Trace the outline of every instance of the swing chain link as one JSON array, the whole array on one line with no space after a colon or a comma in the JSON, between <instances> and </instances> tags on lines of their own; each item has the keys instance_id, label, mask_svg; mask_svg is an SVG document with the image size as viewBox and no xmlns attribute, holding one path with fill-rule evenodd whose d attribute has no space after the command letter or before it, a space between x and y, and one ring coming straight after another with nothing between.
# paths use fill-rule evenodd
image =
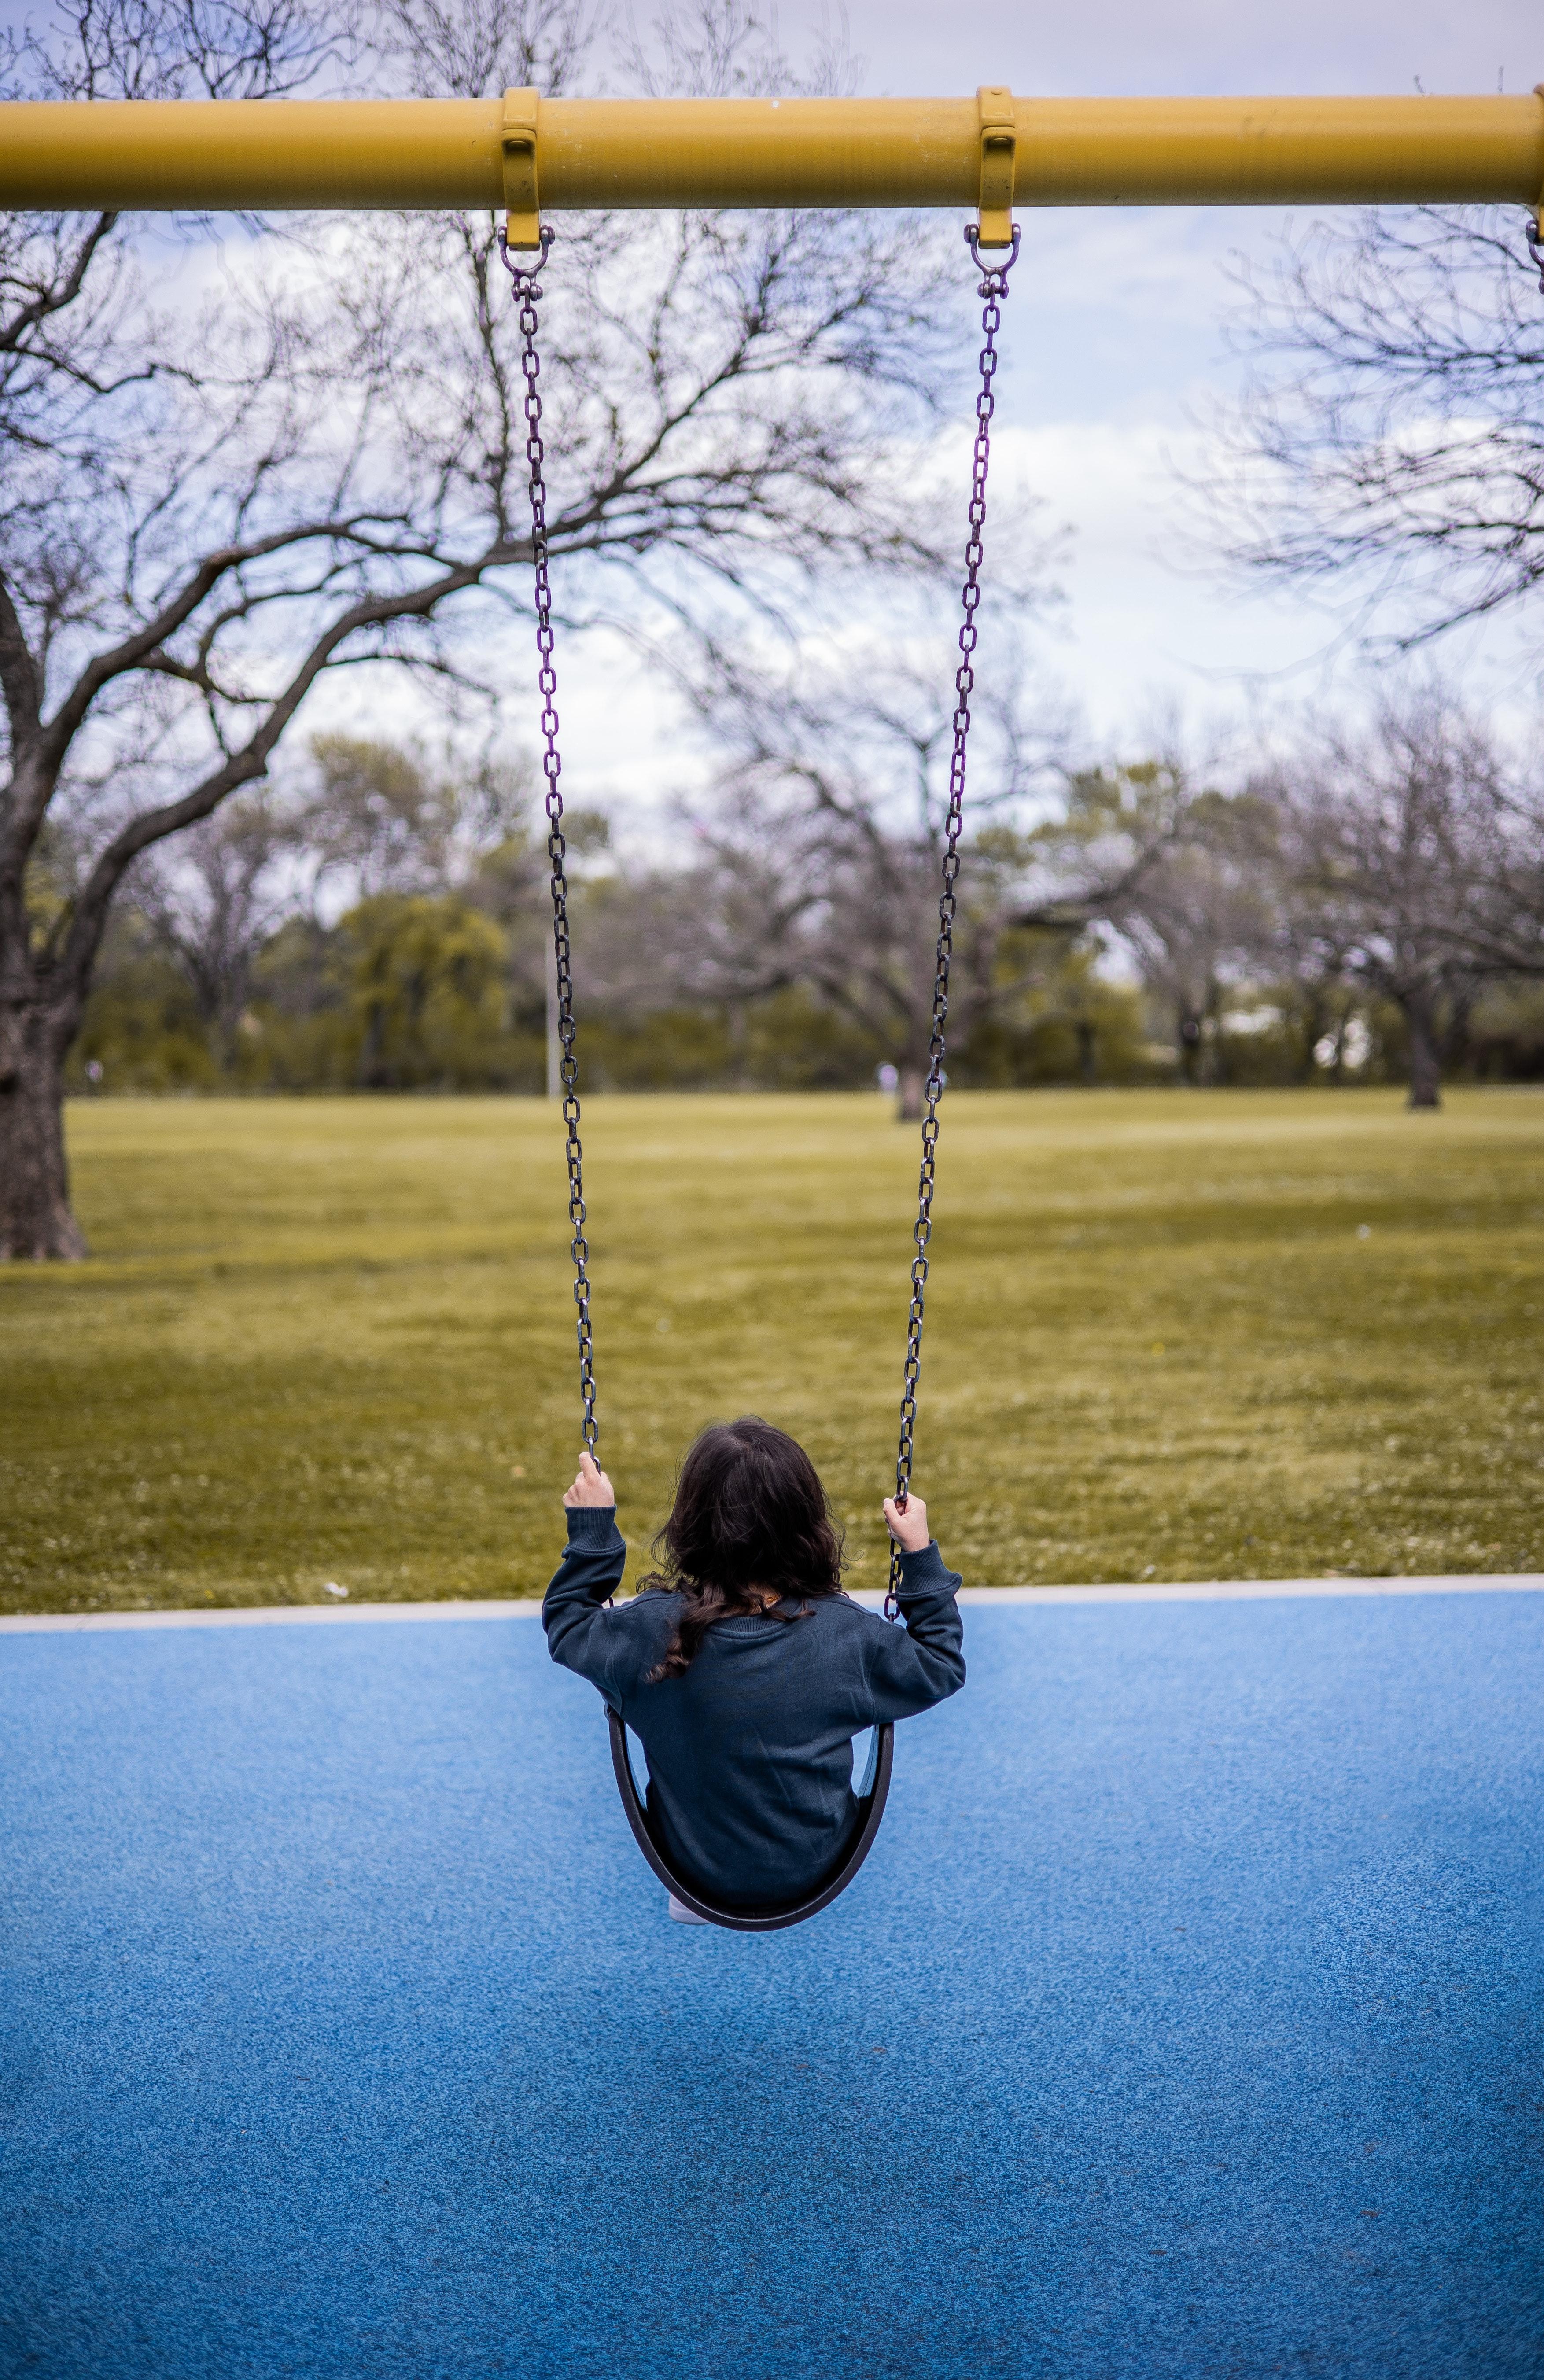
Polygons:
<instances>
[{"instance_id":1,"label":"swing chain link","mask_svg":"<svg viewBox=\"0 0 1544 2380\"><path fill-rule=\"evenodd\" d=\"M1020 248L1020 227L1014 225L1011 252L1003 263L986 264L979 252L978 227L971 224L963 234L981 277L977 293L984 301L968 524L950 770L918 1195L896 1474L895 1505L905 1512L910 1484L939 1134L939 1108L944 1087L943 1061L965 792L980 588L987 485L1001 308ZM900 1612L901 1548L892 1538L884 1617L893 1622Z\"/></svg>"},{"instance_id":2,"label":"swing chain link","mask_svg":"<svg viewBox=\"0 0 1544 2380\"><path fill-rule=\"evenodd\" d=\"M1525 218L1525 234L1532 265L1538 269L1539 290L1544 294L1544 228L1536 215L1531 212Z\"/></svg>"},{"instance_id":3,"label":"swing chain link","mask_svg":"<svg viewBox=\"0 0 1544 2380\"><path fill-rule=\"evenodd\" d=\"M565 860L554 666L538 340L541 278L554 235L543 225L540 254L529 267L511 257L505 232L499 234L500 256L512 279L522 346L521 367L525 382L524 411L530 506L541 712L551 887L566 1160L584 1446L593 1458L598 1439L581 1142Z\"/></svg>"}]
</instances>

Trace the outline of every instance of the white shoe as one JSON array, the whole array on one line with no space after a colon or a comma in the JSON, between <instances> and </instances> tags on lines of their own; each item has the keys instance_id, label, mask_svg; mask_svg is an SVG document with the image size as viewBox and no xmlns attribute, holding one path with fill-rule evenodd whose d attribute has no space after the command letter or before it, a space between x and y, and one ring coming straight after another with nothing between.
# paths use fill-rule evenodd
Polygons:
<instances>
[{"instance_id":1,"label":"white shoe","mask_svg":"<svg viewBox=\"0 0 1544 2380\"><path fill-rule=\"evenodd\" d=\"M692 1925L703 1925L711 1922L686 1907L672 1892L668 1897L668 1912L671 1919L678 1923Z\"/></svg>"}]
</instances>

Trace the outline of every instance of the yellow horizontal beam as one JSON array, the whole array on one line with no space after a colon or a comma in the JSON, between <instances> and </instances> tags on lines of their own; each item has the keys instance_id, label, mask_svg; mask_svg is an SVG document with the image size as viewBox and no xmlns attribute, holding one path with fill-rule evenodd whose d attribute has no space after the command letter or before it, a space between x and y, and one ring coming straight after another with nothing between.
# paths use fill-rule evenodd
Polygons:
<instances>
[{"instance_id":1,"label":"yellow horizontal beam","mask_svg":"<svg viewBox=\"0 0 1544 2380\"><path fill-rule=\"evenodd\" d=\"M1537 206L1544 190L1544 97L1015 100L1017 207L1211 203L1512 200ZM7 103L0 105L0 206L30 209L500 208L505 202L502 101ZM541 100L537 115L537 174L543 212L602 208L857 206L974 207L979 196L981 155L979 103L974 100Z\"/></svg>"}]
</instances>

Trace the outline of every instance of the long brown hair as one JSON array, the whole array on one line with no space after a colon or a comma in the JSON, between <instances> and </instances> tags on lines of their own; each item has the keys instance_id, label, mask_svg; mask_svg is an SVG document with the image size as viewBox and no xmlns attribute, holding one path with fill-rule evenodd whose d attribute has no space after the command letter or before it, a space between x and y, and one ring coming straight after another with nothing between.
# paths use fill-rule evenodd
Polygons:
<instances>
[{"instance_id":1,"label":"long brown hair","mask_svg":"<svg viewBox=\"0 0 1544 2380\"><path fill-rule=\"evenodd\" d=\"M731 1424L711 1426L698 1437L682 1463L672 1512L651 1548L662 1570L643 1582L643 1590L674 1592L683 1606L666 1653L649 1676L650 1683L679 1677L689 1668L710 1626L722 1618L755 1612L789 1621L808 1616L808 1599L839 1592L844 1560L841 1530L833 1519L820 1478L808 1454L788 1434L752 1415ZM782 1610L774 1598L796 1598L800 1609Z\"/></svg>"}]
</instances>

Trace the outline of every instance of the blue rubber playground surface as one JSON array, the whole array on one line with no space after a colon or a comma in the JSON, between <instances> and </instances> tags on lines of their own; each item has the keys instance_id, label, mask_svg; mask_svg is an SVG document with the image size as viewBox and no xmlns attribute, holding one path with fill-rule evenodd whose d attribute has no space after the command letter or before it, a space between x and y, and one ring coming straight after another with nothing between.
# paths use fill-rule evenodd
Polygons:
<instances>
[{"instance_id":1,"label":"blue rubber playground surface","mask_svg":"<svg viewBox=\"0 0 1544 2380\"><path fill-rule=\"evenodd\" d=\"M525 2374L535 2380L957 2380L1001 2374L1484 2378L1544 2373L1544 1594L969 1609L966 1693L897 1732L896 1784L880 1844L850 1894L807 1927L761 1938L672 1925L616 1805L597 1698L551 1666L529 1618L0 1637L6 2111L0 2162L0 2371L58 2377Z\"/></svg>"}]
</instances>

